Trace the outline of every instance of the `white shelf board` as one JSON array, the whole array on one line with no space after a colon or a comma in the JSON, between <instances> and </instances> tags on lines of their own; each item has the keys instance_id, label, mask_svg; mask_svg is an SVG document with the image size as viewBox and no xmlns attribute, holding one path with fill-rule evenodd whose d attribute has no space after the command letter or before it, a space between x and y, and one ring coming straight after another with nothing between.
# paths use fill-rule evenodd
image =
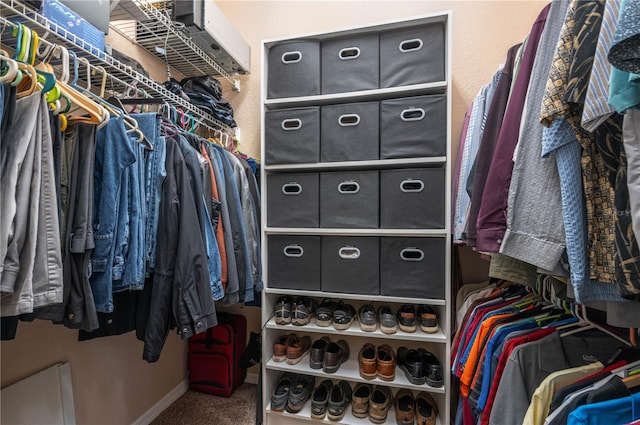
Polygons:
<instances>
[{"instance_id":1,"label":"white shelf board","mask_svg":"<svg viewBox=\"0 0 640 425\"><path fill-rule=\"evenodd\" d=\"M285 362L276 362L271 358L267 361L266 366L267 369L317 376L324 379L343 379L352 382L361 382L397 388L405 388L417 391L426 391L432 393L445 394L445 387L434 388L426 384L418 385L409 382L401 369L397 367L394 381L384 381L377 378L370 380L363 379L359 374L359 366L357 360L348 360L340 366L337 372L330 374L325 373L322 369L311 369L307 360L308 354L296 365L290 365Z\"/></svg>"},{"instance_id":2,"label":"white shelf board","mask_svg":"<svg viewBox=\"0 0 640 425\"><path fill-rule=\"evenodd\" d=\"M330 292L320 291L305 291L292 289L274 288L265 287L263 291L267 294L289 295L296 296L303 296L323 298L347 299L358 300L376 301L390 304L397 303L424 304L436 306L437 305L445 305L446 303L444 299L431 299L419 298L397 297L378 295L372 295Z\"/></svg>"},{"instance_id":3,"label":"white shelf board","mask_svg":"<svg viewBox=\"0 0 640 425\"><path fill-rule=\"evenodd\" d=\"M366 229L344 228L291 228L265 227L265 235L277 234L294 235L314 235L337 236L345 237L346 236L379 236L402 237L436 237L441 238L446 237L449 232L447 229Z\"/></svg>"},{"instance_id":4,"label":"white shelf board","mask_svg":"<svg viewBox=\"0 0 640 425\"><path fill-rule=\"evenodd\" d=\"M269 172L284 172L310 170L317 171L338 169L339 170L372 169L407 168L426 165L430 166L446 164L446 156L438 156L436 157L421 157L413 158L391 159L356 161L326 162L316 163L288 164L268 165L264 165L264 169Z\"/></svg>"},{"instance_id":5,"label":"white shelf board","mask_svg":"<svg viewBox=\"0 0 640 425\"><path fill-rule=\"evenodd\" d=\"M416 332L412 333L404 332L400 330L393 334L385 334L379 328L373 332L366 332L361 330L358 322L354 321L349 329L343 330L336 330L333 326L323 327L317 326L314 319L308 324L303 326L289 325L277 325L275 318L271 318L265 326L269 329L273 329L288 332L296 331L303 332L311 332L332 335L343 337L351 337L374 338L388 340L418 341L423 342L446 343L446 338L441 328L436 332L431 334L423 332L418 325Z\"/></svg>"}]
</instances>

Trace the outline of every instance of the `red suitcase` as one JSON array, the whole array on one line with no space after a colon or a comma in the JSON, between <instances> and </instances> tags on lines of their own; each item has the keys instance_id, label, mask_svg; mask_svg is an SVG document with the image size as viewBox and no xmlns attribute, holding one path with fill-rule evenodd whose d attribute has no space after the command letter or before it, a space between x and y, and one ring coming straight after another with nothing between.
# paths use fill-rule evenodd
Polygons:
<instances>
[{"instance_id":1,"label":"red suitcase","mask_svg":"<svg viewBox=\"0 0 640 425\"><path fill-rule=\"evenodd\" d=\"M246 369L239 368L239 360L246 346L246 318L242 315L223 313L217 313L218 325L190 338L188 361L190 389L222 396L230 396L237 387L243 383L246 376Z\"/></svg>"}]
</instances>

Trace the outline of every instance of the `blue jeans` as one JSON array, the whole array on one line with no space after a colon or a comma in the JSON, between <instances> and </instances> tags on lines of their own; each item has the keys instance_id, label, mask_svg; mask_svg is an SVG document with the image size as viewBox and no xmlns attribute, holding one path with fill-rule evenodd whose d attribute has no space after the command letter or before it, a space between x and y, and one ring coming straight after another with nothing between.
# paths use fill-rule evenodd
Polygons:
<instances>
[{"instance_id":1,"label":"blue jeans","mask_svg":"<svg viewBox=\"0 0 640 425\"><path fill-rule=\"evenodd\" d=\"M130 137L127 133L122 119L114 116L107 124L96 133L96 157L94 175L94 234L95 246L91 259L91 267L92 273L90 280L95 303L96 311L108 313L113 311L112 289L113 271L113 264L119 208L121 197L122 182L125 169L135 162L136 156L133 144L126 142Z\"/></svg>"},{"instance_id":2,"label":"blue jeans","mask_svg":"<svg viewBox=\"0 0 640 425\"><path fill-rule=\"evenodd\" d=\"M205 224L205 246L208 258L209 277L213 298L216 302L224 297L224 291L221 279L221 262L219 249L212 221L207 208L204 208L206 217ZM203 197L203 202L207 203L204 195Z\"/></svg>"}]
</instances>

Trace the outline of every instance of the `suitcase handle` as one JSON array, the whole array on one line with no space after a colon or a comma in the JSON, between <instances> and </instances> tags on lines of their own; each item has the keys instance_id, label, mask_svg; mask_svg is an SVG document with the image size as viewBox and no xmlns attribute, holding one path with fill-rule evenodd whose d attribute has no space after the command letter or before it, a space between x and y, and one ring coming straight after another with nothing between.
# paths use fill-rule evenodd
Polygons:
<instances>
[{"instance_id":1,"label":"suitcase handle","mask_svg":"<svg viewBox=\"0 0 640 425\"><path fill-rule=\"evenodd\" d=\"M410 262L421 262L424 258L424 253L421 249L415 248L406 248L400 251L400 256L403 261Z\"/></svg>"},{"instance_id":2,"label":"suitcase handle","mask_svg":"<svg viewBox=\"0 0 640 425\"><path fill-rule=\"evenodd\" d=\"M343 127L352 126L357 126L360 122L360 116L357 114L344 114L339 117L338 120L339 125Z\"/></svg>"},{"instance_id":3,"label":"suitcase handle","mask_svg":"<svg viewBox=\"0 0 640 425\"><path fill-rule=\"evenodd\" d=\"M299 118L296 118L292 119L286 119L282 121L281 126L283 130L288 131L295 130L299 130L302 126L302 120L298 119Z\"/></svg>"},{"instance_id":4,"label":"suitcase handle","mask_svg":"<svg viewBox=\"0 0 640 425\"><path fill-rule=\"evenodd\" d=\"M419 180L408 179L403 181L400 184L400 190L405 193L417 193L423 191L424 187L424 185L423 181Z\"/></svg>"},{"instance_id":5,"label":"suitcase handle","mask_svg":"<svg viewBox=\"0 0 640 425\"><path fill-rule=\"evenodd\" d=\"M345 181L347 182L342 182L338 184L338 192L341 194L355 194L359 192L360 188L360 187L359 183L351 181Z\"/></svg>"},{"instance_id":6,"label":"suitcase handle","mask_svg":"<svg viewBox=\"0 0 640 425\"><path fill-rule=\"evenodd\" d=\"M426 115L424 109L420 108L409 108L404 110L400 113L402 121L408 122L413 121L418 121L422 120L425 116Z\"/></svg>"},{"instance_id":7,"label":"suitcase handle","mask_svg":"<svg viewBox=\"0 0 640 425\"><path fill-rule=\"evenodd\" d=\"M350 60L357 59L360 55L361 52L359 48L354 46L355 47L350 47L341 49L338 54L340 60Z\"/></svg>"},{"instance_id":8,"label":"suitcase handle","mask_svg":"<svg viewBox=\"0 0 640 425\"><path fill-rule=\"evenodd\" d=\"M287 64L291 64L300 62L302 59L302 52L298 51L290 51L282 54L281 59L282 63L286 65Z\"/></svg>"},{"instance_id":9,"label":"suitcase handle","mask_svg":"<svg viewBox=\"0 0 640 425\"><path fill-rule=\"evenodd\" d=\"M302 192L302 186L298 183L288 183L283 185L281 189L283 194L287 196L298 195Z\"/></svg>"},{"instance_id":10,"label":"suitcase handle","mask_svg":"<svg viewBox=\"0 0 640 425\"><path fill-rule=\"evenodd\" d=\"M359 258L361 254L360 250L356 247L352 247L346 246L348 247L341 247L338 251L340 258L347 260L354 260Z\"/></svg>"},{"instance_id":11,"label":"suitcase handle","mask_svg":"<svg viewBox=\"0 0 640 425\"><path fill-rule=\"evenodd\" d=\"M420 39L407 39L409 40L404 40L400 42L399 46L399 50L404 53L409 52L420 50L423 46L423 41Z\"/></svg>"},{"instance_id":12,"label":"suitcase handle","mask_svg":"<svg viewBox=\"0 0 640 425\"><path fill-rule=\"evenodd\" d=\"M299 258L303 256L304 252L304 248L298 245L286 245L283 250L284 254L286 257L295 258Z\"/></svg>"}]
</instances>

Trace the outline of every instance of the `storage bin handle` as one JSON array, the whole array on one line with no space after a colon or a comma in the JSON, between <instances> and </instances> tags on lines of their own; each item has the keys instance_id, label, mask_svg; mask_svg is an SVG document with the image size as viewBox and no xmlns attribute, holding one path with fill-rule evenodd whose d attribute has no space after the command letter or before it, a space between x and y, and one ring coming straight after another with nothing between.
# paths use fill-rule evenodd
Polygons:
<instances>
[{"instance_id":1,"label":"storage bin handle","mask_svg":"<svg viewBox=\"0 0 640 425\"><path fill-rule=\"evenodd\" d=\"M410 39L401 41L399 45L399 50L404 53L405 52L410 52L420 50L423 46L423 41L420 39L415 38L417 39Z\"/></svg>"},{"instance_id":2,"label":"storage bin handle","mask_svg":"<svg viewBox=\"0 0 640 425\"><path fill-rule=\"evenodd\" d=\"M281 57L281 60L283 64L291 64L300 62L302 59L302 52L298 51L287 51L289 52L284 52Z\"/></svg>"},{"instance_id":3,"label":"storage bin handle","mask_svg":"<svg viewBox=\"0 0 640 425\"><path fill-rule=\"evenodd\" d=\"M281 125L282 129L286 131L299 130L302 126L302 122L300 119L296 118L291 118L293 119L286 119L282 121Z\"/></svg>"},{"instance_id":4,"label":"storage bin handle","mask_svg":"<svg viewBox=\"0 0 640 425\"><path fill-rule=\"evenodd\" d=\"M338 54L340 60L350 60L357 59L360 55L361 52L359 48L354 46L355 47L349 47L341 49Z\"/></svg>"},{"instance_id":5,"label":"storage bin handle","mask_svg":"<svg viewBox=\"0 0 640 425\"><path fill-rule=\"evenodd\" d=\"M405 193L417 193L423 191L424 187L424 185L423 181L419 180L410 179L406 179L400 183L400 190Z\"/></svg>"},{"instance_id":6,"label":"storage bin handle","mask_svg":"<svg viewBox=\"0 0 640 425\"><path fill-rule=\"evenodd\" d=\"M304 252L304 250L302 246L296 245L286 245L283 250L284 254L286 257L295 258L299 258L303 256Z\"/></svg>"},{"instance_id":7,"label":"storage bin handle","mask_svg":"<svg viewBox=\"0 0 640 425\"><path fill-rule=\"evenodd\" d=\"M355 194L359 192L360 188L360 186L358 182L350 181L346 181L338 184L338 192L342 194Z\"/></svg>"},{"instance_id":8,"label":"storage bin handle","mask_svg":"<svg viewBox=\"0 0 640 425\"><path fill-rule=\"evenodd\" d=\"M288 183L283 185L281 189L283 194L287 196L295 195L299 195L302 191L302 186L298 183Z\"/></svg>"},{"instance_id":9,"label":"storage bin handle","mask_svg":"<svg viewBox=\"0 0 640 425\"><path fill-rule=\"evenodd\" d=\"M357 126L360 122L360 116L357 114L344 114L339 117L338 120L339 125L343 127L352 126Z\"/></svg>"},{"instance_id":10,"label":"storage bin handle","mask_svg":"<svg viewBox=\"0 0 640 425\"><path fill-rule=\"evenodd\" d=\"M418 262L424 260L424 253L421 249L417 248L405 248L400 252L400 256L403 261L410 262Z\"/></svg>"},{"instance_id":11,"label":"storage bin handle","mask_svg":"<svg viewBox=\"0 0 640 425\"><path fill-rule=\"evenodd\" d=\"M360 250L356 247L346 246L345 247L341 247L338 252L340 258L348 260L354 260L359 258L361 254Z\"/></svg>"},{"instance_id":12,"label":"storage bin handle","mask_svg":"<svg viewBox=\"0 0 640 425\"><path fill-rule=\"evenodd\" d=\"M423 108L409 108L404 110L401 113L401 117L402 121L408 122L413 121L418 121L423 120L426 114Z\"/></svg>"}]
</instances>

